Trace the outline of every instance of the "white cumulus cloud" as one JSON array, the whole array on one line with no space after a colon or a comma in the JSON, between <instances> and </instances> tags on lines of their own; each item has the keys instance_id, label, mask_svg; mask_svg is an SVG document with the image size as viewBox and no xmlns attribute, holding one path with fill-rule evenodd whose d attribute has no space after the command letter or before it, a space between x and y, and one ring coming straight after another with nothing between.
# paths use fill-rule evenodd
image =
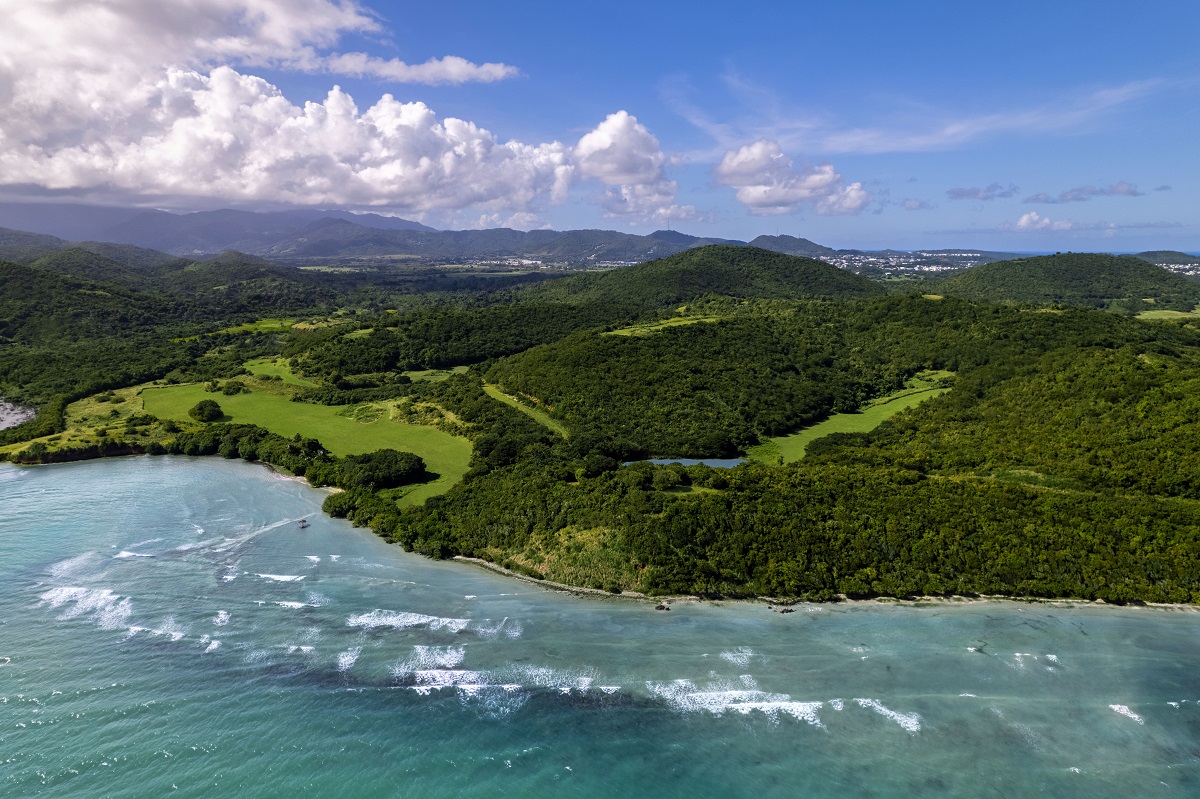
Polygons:
<instances>
[{"instance_id":1,"label":"white cumulus cloud","mask_svg":"<svg viewBox=\"0 0 1200 799\"><path fill-rule=\"evenodd\" d=\"M1030 211L1020 217L1014 226L1016 230L1023 231L1064 231L1072 229L1073 225L1070 221L1062 220L1054 220L1040 215L1035 211Z\"/></svg>"},{"instance_id":2,"label":"white cumulus cloud","mask_svg":"<svg viewBox=\"0 0 1200 799\"><path fill-rule=\"evenodd\" d=\"M700 216L694 207L674 205L678 185L665 174L667 159L657 138L633 116L623 110L610 115L599 125L580 139L573 150L574 161L581 178L595 179L606 186L602 199L604 210L611 216L625 216L637 221L652 221L661 223L671 220L694 219Z\"/></svg>"},{"instance_id":3,"label":"white cumulus cloud","mask_svg":"<svg viewBox=\"0 0 1200 799\"><path fill-rule=\"evenodd\" d=\"M351 0L38 0L20 4L0 0L5 22L0 23L0 185L38 187L124 198L383 207L410 214L473 209L484 217L532 225L539 207L564 200L571 186L584 179L600 182L605 212L639 221L688 218L696 209L674 205L677 186L664 172L668 160L655 136L624 110L609 116L576 143L504 141L473 121L440 117L423 102L404 102L387 93L365 109L335 85L323 100L294 104L272 83L251 73L258 67L388 78L392 80L431 83L499 80L517 72L506 64L475 64L455 55L416 64L334 49L345 34L380 34L381 20Z\"/></svg>"},{"instance_id":4,"label":"white cumulus cloud","mask_svg":"<svg viewBox=\"0 0 1200 799\"><path fill-rule=\"evenodd\" d=\"M713 169L717 184L735 188L736 198L755 214L766 215L792 213L808 205L815 207L817 213L825 215L856 214L864 210L871 201L871 195L857 182L846 185L842 177L828 164L796 169L782 151L777 142L761 139L754 143L726 152L720 163Z\"/></svg>"},{"instance_id":5,"label":"white cumulus cloud","mask_svg":"<svg viewBox=\"0 0 1200 799\"><path fill-rule=\"evenodd\" d=\"M441 119L422 102L404 103L387 94L364 112L336 86L323 101L294 105L267 81L220 66L207 75L183 68L170 68L154 88L143 114L91 127L90 134L73 143L15 142L17 135L6 135L0 146L0 170L6 182L34 184L56 189L105 188L166 197L217 197L226 200L362 206L382 205L412 213L475 206L523 210L543 198L553 201L564 197L574 173L567 147L557 142L533 145L500 141L490 132L470 122L453 118Z\"/></svg>"}]
</instances>

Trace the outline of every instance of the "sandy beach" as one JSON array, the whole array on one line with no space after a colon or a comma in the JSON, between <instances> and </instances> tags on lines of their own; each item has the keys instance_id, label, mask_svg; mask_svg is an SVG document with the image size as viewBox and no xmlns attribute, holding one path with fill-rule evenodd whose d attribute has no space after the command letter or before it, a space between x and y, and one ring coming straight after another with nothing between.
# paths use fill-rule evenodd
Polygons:
<instances>
[{"instance_id":1,"label":"sandy beach","mask_svg":"<svg viewBox=\"0 0 1200 799\"><path fill-rule=\"evenodd\" d=\"M12 427L34 418L36 411L32 409L14 405L5 401L0 398L0 429Z\"/></svg>"}]
</instances>

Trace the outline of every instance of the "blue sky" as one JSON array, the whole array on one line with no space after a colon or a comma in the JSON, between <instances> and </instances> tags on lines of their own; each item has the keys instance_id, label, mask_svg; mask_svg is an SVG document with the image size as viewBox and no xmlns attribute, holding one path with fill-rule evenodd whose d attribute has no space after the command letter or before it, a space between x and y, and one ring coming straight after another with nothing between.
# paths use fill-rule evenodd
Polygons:
<instances>
[{"instance_id":1,"label":"blue sky","mask_svg":"<svg viewBox=\"0 0 1200 799\"><path fill-rule=\"evenodd\" d=\"M746 239L783 232L838 247L971 247L1018 251L1200 249L1200 57L1193 43L1200 28L1200 3L1180 2L724 4L609 2L601 7L542 2L349 3L332 0L114 0L109 4L47 0L31 9L13 4L0 49L0 109L0 192L9 197L51 197L175 208L339 206L413 217L439 227L601 227L644 233L668 225L693 234Z\"/></svg>"}]
</instances>

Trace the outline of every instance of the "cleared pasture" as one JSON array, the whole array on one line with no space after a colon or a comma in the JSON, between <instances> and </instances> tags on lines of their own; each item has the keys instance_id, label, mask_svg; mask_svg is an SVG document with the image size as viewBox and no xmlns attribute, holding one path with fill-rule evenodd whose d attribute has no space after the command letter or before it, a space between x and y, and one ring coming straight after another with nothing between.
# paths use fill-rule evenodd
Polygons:
<instances>
[{"instance_id":1,"label":"cleared pasture","mask_svg":"<svg viewBox=\"0 0 1200 799\"><path fill-rule=\"evenodd\" d=\"M246 362L244 366L251 374L262 377L279 377L284 384L305 387L314 387L315 383L295 374L290 367L288 360L283 358L262 358Z\"/></svg>"},{"instance_id":2,"label":"cleared pasture","mask_svg":"<svg viewBox=\"0 0 1200 799\"><path fill-rule=\"evenodd\" d=\"M293 318L266 318L223 329L216 331L220 333L275 332L285 332L290 329L296 324L297 320Z\"/></svg>"},{"instance_id":3,"label":"cleared pasture","mask_svg":"<svg viewBox=\"0 0 1200 799\"><path fill-rule=\"evenodd\" d=\"M214 399L226 414L223 421L254 424L286 437L298 435L317 439L333 454L343 456L388 448L416 453L424 459L429 470L439 475L437 480L395 494L404 504L417 503L444 492L461 480L467 470L472 451L469 441L431 426L406 424L392 419L391 403L371 403L355 406L327 406L291 402L287 395L256 391L229 396L205 391L200 384L145 388L140 396L146 412L163 419L191 422L187 412L202 399Z\"/></svg>"},{"instance_id":4,"label":"cleared pasture","mask_svg":"<svg viewBox=\"0 0 1200 799\"><path fill-rule=\"evenodd\" d=\"M564 438L569 438L569 432L563 424L552 418L549 414L542 410L522 403L516 398L502 392L498 386L490 384L484 384L485 393L494 398L520 411Z\"/></svg>"},{"instance_id":5,"label":"cleared pasture","mask_svg":"<svg viewBox=\"0 0 1200 799\"><path fill-rule=\"evenodd\" d=\"M748 450L747 457L752 460L771 465L793 462L803 458L808 444L816 439L835 433L860 433L869 432L888 419L900 412L949 390L946 386L930 385L949 376L949 372L927 373L904 389L873 401L860 412L834 414L823 421L789 435L771 438L765 443Z\"/></svg>"},{"instance_id":6,"label":"cleared pasture","mask_svg":"<svg viewBox=\"0 0 1200 799\"><path fill-rule=\"evenodd\" d=\"M604 333L606 335L629 336L638 336L651 335L669 328L700 323L714 323L720 321L721 317L713 316L703 316L701 317L678 317L656 322L638 324Z\"/></svg>"}]
</instances>

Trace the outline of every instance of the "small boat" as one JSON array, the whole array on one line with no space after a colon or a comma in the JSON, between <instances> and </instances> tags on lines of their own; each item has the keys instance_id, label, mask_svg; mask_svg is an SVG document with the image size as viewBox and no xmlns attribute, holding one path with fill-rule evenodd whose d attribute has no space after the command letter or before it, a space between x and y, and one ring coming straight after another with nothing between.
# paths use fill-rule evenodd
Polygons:
<instances>
[{"instance_id":1,"label":"small boat","mask_svg":"<svg viewBox=\"0 0 1200 799\"><path fill-rule=\"evenodd\" d=\"M309 524L306 519L302 519L297 522L299 528L302 529L309 527Z\"/></svg>"}]
</instances>

